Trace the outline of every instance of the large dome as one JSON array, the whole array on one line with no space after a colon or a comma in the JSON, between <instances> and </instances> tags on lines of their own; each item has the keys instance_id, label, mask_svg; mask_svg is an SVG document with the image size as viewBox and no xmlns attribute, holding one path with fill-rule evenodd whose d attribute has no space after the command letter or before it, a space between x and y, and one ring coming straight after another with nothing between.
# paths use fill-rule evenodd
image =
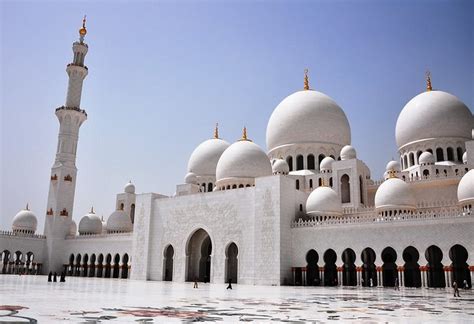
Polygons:
<instances>
[{"instance_id":1,"label":"large dome","mask_svg":"<svg viewBox=\"0 0 474 324\"><path fill-rule=\"evenodd\" d=\"M37 228L37 219L35 214L27 208L23 210L22 210L16 214L14 218L13 217L12 228L13 232L18 232L31 233L31 234L35 232Z\"/></svg>"},{"instance_id":2,"label":"large dome","mask_svg":"<svg viewBox=\"0 0 474 324\"><path fill-rule=\"evenodd\" d=\"M473 119L472 114L468 107L456 97L448 93L441 91L426 91L416 96L407 103L399 115L396 126L396 141L399 148L407 144L426 139L449 137L465 138L467 141L471 138L473 126Z\"/></svg>"},{"instance_id":3,"label":"large dome","mask_svg":"<svg viewBox=\"0 0 474 324\"><path fill-rule=\"evenodd\" d=\"M79 227L78 228L79 234L83 235L88 234L101 234L102 232L102 222L100 218L94 213L93 208L89 213L82 217L79 223Z\"/></svg>"},{"instance_id":4,"label":"large dome","mask_svg":"<svg viewBox=\"0 0 474 324\"><path fill-rule=\"evenodd\" d=\"M339 107L335 101L328 96L320 92L311 90L303 90L292 94L284 99L276 108L273 112L270 118L267 126L266 137L267 147L269 151L284 145L300 143L328 143L343 146L350 144L351 140L350 126L344 111Z\"/></svg>"},{"instance_id":5,"label":"large dome","mask_svg":"<svg viewBox=\"0 0 474 324\"><path fill-rule=\"evenodd\" d=\"M111 233L124 232L131 232L133 229L133 225L130 218L125 211L121 210L115 210L109 217L106 224L107 232Z\"/></svg>"},{"instance_id":6,"label":"large dome","mask_svg":"<svg viewBox=\"0 0 474 324\"><path fill-rule=\"evenodd\" d=\"M323 216L333 216L337 217L342 215L342 204L340 199L336 192L330 187L321 186L312 191L307 200L306 205L306 212L308 215Z\"/></svg>"},{"instance_id":7,"label":"large dome","mask_svg":"<svg viewBox=\"0 0 474 324\"><path fill-rule=\"evenodd\" d=\"M463 176L458 185L457 194L459 203L464 205L469 203L474 204L474 169L472 169Z\"/></svg>"},{"instance_id":8,"label":"large dome","mask_svg":"<svg viewBox=\"0 0 474 324\"><path fill-rule=\"evenodd\" d=\"M217 164L216 173L216 179L218 181L230 178L254 178L272 175L272 167L269 159L263 150L256 144L248 140L241 140L228 147L222 155Z\"/></svg>"},{"instance_id":9,"label":"large dome","mask_svg":"<svg viewBox=\"0 0 474 324\"><path fill-rule=\"evenodd\" d=\"M377 211L400 210L406 210L411 211L416 209L416 202L411 187L407 183L402 180L398 178L394 177L386 180L380 185L376 192L375 197L375 207Z\"/></svg>"},{"instance_id":10,"label":"large dome","mask_svg":"<svg viewBox=\"0 0 474 324\"><path fill-rule=\"evenodd\" d=\"M215 176L216 172L216 167L219 160L222 154L230 145L229 143L221 139L217 138L213 138L205 141L200 144L196 148L192 153L188 162L188 173L193 173L197 176Z\"/></svg>"}]
</instances>

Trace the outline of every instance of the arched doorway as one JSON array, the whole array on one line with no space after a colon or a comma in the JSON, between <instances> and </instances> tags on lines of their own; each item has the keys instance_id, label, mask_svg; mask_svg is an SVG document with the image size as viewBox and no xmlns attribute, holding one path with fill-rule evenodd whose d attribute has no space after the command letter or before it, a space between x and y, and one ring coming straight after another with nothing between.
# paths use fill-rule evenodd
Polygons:
<instances>
[{"instance_id":1,"label":"arched doorway","mask_svg":"<svg viewBox=\"0 0 474 324\"><path fill-rule=\"evenodd\" d=\"M443 257L443 254L440 248L434 245L428 247L425 253L425 256L428 262L427 276L428 282L428 287L439 288L443 288L446 286L443 266L441 262Z\"/></svg>"},{"instance_id":2,"label":"arched doorway","mask_svg":"<svg viewBox=\"0 0 474 324\"><path fill-rule=\"evenodd\" d=\"M123 279L127 279L128 277L128 267L129 257L127 253L123 255L122 260L122 269L121 278Z\"/></svg>"},{"instance_id":3,"label":"arched doorway","mask_svg":"<svg viewBox=\"0 0 474 324\"><path fill-rule=\"evenodd\" d=\"M105 271L105 278L110 278L111 274L111 266L112 258L111 254L107 254L106 258Z\"/></svg>"},{"instance_id":4,"label":"arched doorway","mask_svg":"<svg viewBox=\"0 0 474 324\"><path fill-rule=\"evenodd\" d=\"M5 249L2 253L2 274L6 274L8 269L8 265L10 260L10 251L6 250Z\"/></svg>"},{"instance_id":5,"label":"arched doorway","mask_svg":"<svg viewBox=\"0 0 474 324\"><path fill-rule=\"evenodd\" d=\"M89 272L89 277L93 277L95 276L96 268L96 255L94 254L92 254L90 259Z\"/></svg>"},{"instance_id":6,"label":"arched doorway","mask_svg":"<svg viewBox=\"0 0 474 324\"><path fill-rule=\"evenodd\" d=\"M357 273L355 263L356 255L355 253L352 249L348 248L347 249L343 251L342 257L343 263L344 261L343 270L343 285L346 286L356 286L357 284Z\"/></svg>"},{"instance_id":7,"label":"arched doorway","mask_svg":"<svg viewBox=\"0 0 474 324\"><path fill-rule=\"evenodd\" d=\"M419 263L418 265L419 255L417 249L412 246L408 246L403 252L403 258L405 262L404 267L404 287L421 287L421 273Z\"/></svg>"},{"instance_id":8,"label":"arched doorway","mask_svg":"<svg viewBox=\"0 0 474 324\"><path fill-rule=\"evenodd\" d=\"M376 255L373 249L369 248L366 248L362 251L361 258L363 262L362 273L362 286L367 287L373 287L377 286L377 275L375 263Z\"/></svg>"},{"instance_id":9,"label":"arched doorway","mask_svg":"<svg viewBox=\"0 0 474 324\"><path fill-rule=\"evenodd\" d=\"M466 284L468 288L472 288L471 277L468 264L467 265L468 254L467 250L462 245L456 244L449 250L449 256L452 261L452 270L451 274L453 283L455 280L459 287L465 287Z\"/></svg>"},{"instance_id":10,"label":"arched doorway","mask_svg":"<svg viewBox=\"0 0 474 324\"><path fill-rule=\"evenodd\" d=\"M118 254L116 254L114 258L113 273L113 278L119 278L120 266L120 255Z\"/></svg>"},{"instance_id":11,"label":"arched doorway","mask_svg":"<svg viewBox=\"0 0 474 324\"><path fill-rule=\"evenodd\" d=\"M238 275L238 257L237 259L238 252L238 248L236 244L232 242L227 248L226 251L226 282L229 282L230 279L232 283L237 283Z\"/></svg>"},{"instance_id":12,"label":"arched doorway","mask_svg":"<svg viewBox=\"0 0 474 324\"><path fill-rule=\"evenodd\" d=\"M69 260L69 268L68 275L71 276L74 274L74 254L71 254Z\"/></svg>"},{"instance_id":13,"label":"arched doorway","mask_svg":"<svg viewBox=\"0 0 474 324\"><path fill-rule=\"evenodd\" d=\"M382 278L384 287L395 287L395 282L398 277L398 273L397 266L395 262L397 258L397 253L392 247L388 247L383 250L381 255L383 263L382 268ZM400 285L400 282L397 283Z\"/></svg>"},{"instance_id":14,"label":"arched doorway","mask_svg":"<svg viewBox=\"0 0 474 324\"><path fill-rule=\"evenodd\" d=\"M83 260L83 271L82 276L87 277L88 275L88 263L89 259L88 254L85 254Z\"/></svg>"},{"instance_id":15,"label":"arched doorway","mask_svg":"<svg viewBox=\"0 0 474 324\"><path fill-rule=\"evenodd\" d=\"M75 276L80 276L81 262L81 254L78 254L76 257L76 261L75 268L76 266L75 272Z\"/></svg>"},{"instance_id":16,"label":"arched doorway","mask_svg":"<svg viewBox=\"0 0 474 324\"><path fill-rule=\"evenodd\" d=\"M104 261L104 257L103 254L99 254L98 260L97 271L97 277L102 278L103 276Z\"/></svg>"},{"instance_id":17,"label":"arched doorway","mask_svg":"<svg viewBox=\"0 0 474 324\"><path fill-rule=\"evenodd\" d=\"M173 279L173 263L174 249L172 245L167 245L169 246L165 249L164 256L165 257L164 264L164 276L163 280L166 281L172 281Z\"/></svg>"},{"instance_id":18,"label":"arched doorway","mask_svg":"<svg viewBox=\"0 0 474 324\"><path fill-rule=\"evenodd\" d=\"M311 286L319 286L320 284L319 269L318 263L319 259L319 256L317 252L313 249L311 249L306 255L306 260L307 264L306 269L306 285Z\"/></svg>"},{"instance_id":19,"label":"arched doorway","mask_svg":"<svg viewBox=\"0 0 474 324\"><path fill-rule=\"evenodd\" d=\"M324 268L324 285L327 286L338 286L337 271L336 261L337 259L337 255L335 251L331 249L328 249L324 254L323 258L325 263Z\"/></svg>"},{"instance_id":20,"label":"arched doorway","mask_svg":"<svg viewBox=\"0 0 474 324\"><path fill-rule=\"evenodd\" d=\"M212 243L208 234L204 229L199 229L193 233L188 241L186 248L186 253L187 281L192 281L197 280L203 282L210 282L211 268Z\"/></svg>"}]
</instances>

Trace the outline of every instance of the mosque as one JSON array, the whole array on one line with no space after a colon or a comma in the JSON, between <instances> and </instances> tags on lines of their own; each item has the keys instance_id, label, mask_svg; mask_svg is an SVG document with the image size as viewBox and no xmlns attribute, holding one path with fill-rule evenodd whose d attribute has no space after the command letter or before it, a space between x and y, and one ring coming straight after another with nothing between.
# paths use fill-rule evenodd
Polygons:
<instances>
[{"instance_id":1,"label":"mosque","mask_svg":"<svg viewBox=\"0 0 474 324\"><path fill-rule=\"evenodd\" d=\"M399 114L395 129L395 134L400 158L387 164L384 180L372 180L369 168L358 156L351 142L350 124L342 108L327 95L311 89L305 72L304 88L286 97L274 110L266 127L266 152L250 139L245 128L241 138L232 144L221 138L216 127L213 136L199 144L191 154L183 183L177 185L174 196L151 193L137 193L134 184L128 183L116 197L116 210L104 221L92 209L81 218L77 227L72 215L77 177L76 152L80 127L89 116L81 107L82 84L89 71L84 61L89 47L84 41L87 31L84 19L79 40L73 43L73 61L66 66L69 82L65 104L54 111L60 123L56 156L52 167L43 234L36 233L38 217L27 207L13 217L11 230L0 231L1 273L45 274L50 271L63 272L73 276L185 282L194 280L215 283L229 282L254 285L394 286L399 284L406 287L450 287L454 281L471 286L474 269L474 132L474 118L469 108L454 95L433 88L428 74L426 90L408 101Z\"/></svg>"}]
</instances>

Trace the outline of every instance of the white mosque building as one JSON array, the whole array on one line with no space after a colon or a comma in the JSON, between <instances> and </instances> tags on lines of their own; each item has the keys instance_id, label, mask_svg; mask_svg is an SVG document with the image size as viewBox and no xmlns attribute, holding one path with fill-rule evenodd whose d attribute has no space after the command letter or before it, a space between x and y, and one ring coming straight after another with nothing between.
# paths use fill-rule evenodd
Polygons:
<instances>
[{"instance_id":1,"label":"white mosque building","mask_svg":"<svg viewBox=\"0 0 474 324\"><path fill-rule=\"evenodd\" d=\"M372 180L370 171L351 145L350 124L342 108L327 95L310 88L306 73L303 90L290 94L275 108L268 122L266 136L267 152L250 140L245 128L241 139L232 144L220 138L216 127L213 137L199 144L191 154L183 184L178 184L176 194L171 197L155 193L137 193L134 184L128 183L116 199L116 210L104 221L92 210L81 218L77 227L72 215L77 175L76 154L79 130L88 115L81 108L82 84L89 71L84 62L89 47L84 41L87 30L84 21L79 40L73 44L74 59L66 68L69 78L66 103L55 111L60 124L57 151L51 174L43 234L37 234L37 216L27 207L13 217L11 230L0 231L0 272L4 274L19 273L41 274L64 271L75 276L185 282L197 280L215 283L228 282L257 285L393 286L397 283L407 287L449 287L455 279L461 286L465 280L470 287L474 272L474 143L473 136L474 118L469 108L454 95L432 88L429 76L426 90L407 102L398 118L395 131L400 160L388 162L384 179L379 181Z\"/></svg>"}]
</instances>

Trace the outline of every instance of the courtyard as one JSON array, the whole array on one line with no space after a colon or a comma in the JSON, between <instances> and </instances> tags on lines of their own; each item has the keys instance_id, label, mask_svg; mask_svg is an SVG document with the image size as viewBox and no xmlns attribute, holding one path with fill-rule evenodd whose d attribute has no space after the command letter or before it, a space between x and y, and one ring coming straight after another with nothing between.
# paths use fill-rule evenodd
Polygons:
<instances>
[{"instance_id":1,"label":"courtyard","mask_svg":"<svg viewBox=\"0 0 474 324\"><path fill-rule=\"evenodd\" d=\"M415 289L403 288L399 291L389 288L307 287L234 285L232 290L226 290L226 284L200 284L198 289L193 289L193 283L150 282L114 279L67 277L65 283L55 282L47 282L47 276L34 276L0 275L0 323L17 322L60 323L64 322L81 323L107 323L140 322L145 323L168 322L236 322L241 321L302 323L307 322L319 323L332 321L368 323L391 322L417 322L470 323L474 322L474 294L471 290L467 291L461 290L461 298L454 298L450 289Z\"/></svg>"}]
</instances>

